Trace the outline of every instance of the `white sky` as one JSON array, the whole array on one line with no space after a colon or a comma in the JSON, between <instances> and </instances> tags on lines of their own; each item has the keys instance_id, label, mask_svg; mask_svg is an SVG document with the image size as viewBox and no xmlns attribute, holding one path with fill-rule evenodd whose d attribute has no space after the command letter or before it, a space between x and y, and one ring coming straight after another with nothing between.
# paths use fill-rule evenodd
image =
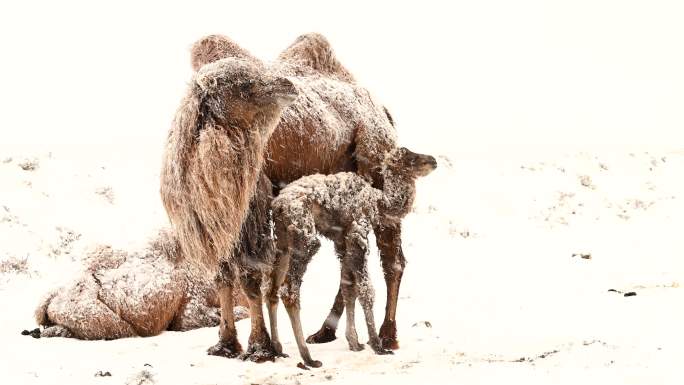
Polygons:
<instances>
[{"instance_id":1,"label":"white sky","mask_svg":"<svg viewBox=\"0 0 684 385\"><path fill-rule=\"evenodd\" d=\"M118 1L109 4L25 1L3 2L0 6L0 140L6 143L27 142L107 143L124 138L159 138L160 146L190 74L188 47L199 36L211 33L224 33L263 59L273 58L302 32L317 31L327 35L342 62L394 113L403 143L417 147L460 149L510 147L518 149L589 146L684 146L684 2L649 0L499 1L397 2L343 1L336 4L322 1L249 1L174 4Z\"/></svg>"}]
</instances>

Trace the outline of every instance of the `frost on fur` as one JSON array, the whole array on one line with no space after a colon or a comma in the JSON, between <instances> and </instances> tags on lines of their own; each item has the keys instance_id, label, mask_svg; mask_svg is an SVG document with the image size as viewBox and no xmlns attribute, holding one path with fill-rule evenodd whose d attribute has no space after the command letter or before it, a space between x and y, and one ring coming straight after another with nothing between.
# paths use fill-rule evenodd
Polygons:
<instances>
[{"instance_id":1,"label":"frost on fur","mask_svg":"<svg viewBox=\"0 0 684 385\"><path fill-rule=\"evenodd\" d=\"M112 339L136 336L149 336L158 334L165 330L188 330L200 327L216 326L219 321L215 288L210 280L201 279L206 273L189 264L181 258L176 238L168 230L161 230L142 250L128 251L114 249L108 246L97 246L86 256L86 267L81 275L70 285L51 291L41 301L35 312L35 318L38 324L46 327L41 334L45 337L62 336L84 339Z\"/></svg>"},{"instance_id":2,"label":"frost on fur","mask_svg":"<svg viewBox=\"0 0 684 385\"><path fill-rule=\"evenodd\" d=\"M386 108L364 88L357 84L348 70L339 62L326 38L319 34L311 33L299 37L272 62L262 64L273 73L288 79L296 86L298 96L291 105L284 109L282 116L267 146L266 174L275 185L284 185L304 176L317 173L328 174L344 171L357 172L373 182L378 183L380 165L386 153L395 148L397 140L392 118ZM238 46L227 37L219 35L212 35L201 39L193 45L191 53L193 68L199 68L216 60L218 51L227 57L243 58L248 57L250 62L262 62Z\"/></svg>"},{"instance_id":3,"label":"frost on fur","mask_svg":"<svg viewBox=\"0 0 684 385\"><path fill-rule=\"evenodd\" d=\"M377 187L382 185L380 170L385 156L396 147L396 134L391 116L385 107L371 96L367 90L357 84L349 72L336 58L327 40L319 34L307 34L301 36L273 62L265 63L256 58L224 36L214 35L203 38L193 45L191 59L199 79L214 66L219 57L245 61L274 75L291 81L298 94L293 103L283 110L280 120L266 146L264 171L277 190L300 177L319 173L330 174L344 171L355 172ZM206 246L213 246L215 253L227 249L222 237L215 243L215 238L207 229L223 228L222 222L207 228L202 212L216 213L220 221L231 221L233 229L239 226L239 216L224 213L209 199L202 201L195 197L208 196L219 202L245 202L222 192L237 187L246 195L252 192L250 186L236 179L218 193L208 194L199 189L185 199L197 199L198 203L185 212L175 209L171 201L167 206L170 215L185 218L188 233L195 232L199 237L180 237L185 248L186 241L192 248L201 247L204 238ZM233 331L227 326L222 329L219 343L209 353L231 357L241 350ZM166 149L179 155L178 162L166 160L168 165L183 163L184 157L192 157L193 151L192 140L171 139ZM182 127L201 127L203 123L197 124L198 109L192 103L186 113L178 113L175 131L183 131ZM174 180L182 180L182 176L162 180L162 195L184 190L179 184L174 185ZM216 169L220 166L240 167L230 157L220 162L200 168L192 174ZM270 319L277 308L277 289L272 286L268 293ZM260 325L254 325L250 341L262 338L264 344L268 344ZM191 182L202 188L213 185L215 178L206 183L198 178ZM196 258L216 263L213 258L203 258L201 254L189 254ZM277 342L277 329L272 321L271 330ZM232 99L229 95L222 100L230 106ZM239 272L244 278L256 275ZM254 311L260 311L259 305L254 303ZM184 121L185 117L191 117L190 124ZM218 265L231 266L223 261ZM216 232L223 237L227 233Z\"/></svg>"},{"instance_id":4,"label":"frost on fur","mask_svg":"<svg viewBox=\"0 0 684 385\"><path fill-rule=\"evenodd\" d=\"M294 87L287 79L276 76L262 66L250 60L227 58L203 66L195 75L177 113L168 137L161 175L161 197L184 254L212 269L217 269L219 260L231 257L231 251L237 239L263 163L265 146L279 119L283 108L290 103L296 94Z\"/></svg>"},{"instance_id":5,"label":"frost on fur","mask_svg":"<svg viewBox=\"0 0 684 385\"><path fill-rule=\"evenodd\" d=\"M315 366L317 362L312 360L304 342L301 324L298 318L300 302L299 293L306 267L320 246L317 235L322 235L334 242L336 252L341 261L342 275L341 289L347 313L347 339L352 350L361 350L354 324L354 306L357 295L365 315L371 346L378 354L387 354L376 332L373 316L374 291L368 275L367 262L369 231L383 226L386 219L399 220L410 211L415 195L415 178L429 174L436 166L436 161L432 156L417 154L402 147L389 153L384 160L381 172L384 184L382 190L377 189L357 174L345 172L329 175L312 175L301 178L284 188L272 203L277 243L277 261L287 261L280 264L288 271L284 276L284 286L281 290L281 297L293 320L293 327L302 357L307 363ZM275 282L278 287L283 282Z\"/></svg>"}]
</instances>

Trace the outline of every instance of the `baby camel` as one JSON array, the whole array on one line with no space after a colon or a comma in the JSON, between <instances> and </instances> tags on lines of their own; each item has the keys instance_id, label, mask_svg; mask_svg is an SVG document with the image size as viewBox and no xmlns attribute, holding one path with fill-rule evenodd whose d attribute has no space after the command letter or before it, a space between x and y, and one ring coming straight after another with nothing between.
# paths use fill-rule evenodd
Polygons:
<instances>
[{"instance_id":1,"label":"baby camel","mask_svg":"<svg viewBox=\"0 0 684 385\"><path fill-rule=\"evenodd\" d=\"M317 233L333 241L336 253L341 262L342 293L347 314L346 335L351 351L359 351L364 348L358 341L354 320L355 301L358 295L364 313L371 347L378 354L388 354L392 352L383 348L375 328L373 313L374 292L368 275L367 262L369 231L382 226L381 218L391 217L402 218L409 212L415 197L415 181L417 177L425 176L436 168L436 159L431 156L414 153L405 148L397 148L388 153L382 165L383 183L382 191L374 188L358 174L348 172L326 175L319 174L303 177L284 188L272 204L277 244L275 272L269 296L269 313L273 341L278 339L276 320L277 292L279 287L281 298L288 312L301 356L308 366L321 367L321 362L312 359L306 345L300 320L300 287L308 264L320 247Z\"/></svg>"}]
</instances>

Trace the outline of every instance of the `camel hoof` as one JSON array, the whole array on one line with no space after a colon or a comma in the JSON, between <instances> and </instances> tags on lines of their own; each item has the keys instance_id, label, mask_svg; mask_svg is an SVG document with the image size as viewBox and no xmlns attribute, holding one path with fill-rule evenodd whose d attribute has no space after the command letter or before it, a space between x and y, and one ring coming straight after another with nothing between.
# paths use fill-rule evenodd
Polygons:
<instances>
[{"instance_id":1,"label":"camel hoof","mask_svg":"<svg viewBox=\"0 0 684 385\"><path fill-rule=\"evenodd\" d=\"M393 322L386 322L381 326L379 333L379 337L382 343L382 347L385 349L395 350L399 349L399 345L397 339L397 335L396 324Z\"/></svg>"},{"instance_id":2,"label":"camel hoof","mask_svg":"<svg viewBox=\"0 0 684 385\"><path fill-rule=\"evenodd\" d=\"M236 341L232 343L219 342L215 345L211 347L207 350L208 355L218 356L228 358L235 358L239 356L242 351L242 346Z\"/></svg>"},{"instance_id":3,"label":"camel hoof","mask_svg":"<svg viewBox=\"0 0 684 385\"><path fill-rule=\"evenodd\" d=\"M280 353L276 351L273 347L269 348L265 348L259 344L255 344L248 347L247 352L246 352L238 357L244 361L249 361L257 363L261 363L269 361L274 362L277 357L285 358L289 357L286 354Z\"/></svg>"},{"instance_id":4,"label":"camel hoof","mask_svg":"<svg viewBox=\"0 0 684 385\"><path fill-rule=\"evenodd\" d=\"M395 353L391 350L382 348L383 347L377 347L373 349L376 354L379 355L392 355Z\"/></svg>"},{"instance_id":5,"label":"camel hoof","mask_svg":"<svg viewBox=\"0 0 684 385\"><path fill-rule=\"evenodd\" d=\"M397 340L393 338L383 338L381 339L382 343L382 348L390 350L397 350L399 349L399 345Z\"/></svg>"},{"instance_id":6,"label":"camel hoof","mask_svg":"<svg viewBox=\"0 0 684 385\"><path fill-rule=\"evenodd\" d=\"M312 361L307 361L306 364L307 366L315 368L318 368L322 366L322 362L317 360L310 360Z\"/></svg>"},{"instance_id":7,"label":"camel hoof","mask_svg":"<svg viewBox=\"0 0 684 385\"><path fill-rule=\"evenodd\" d=\"M356 352L363 351L365 348L364 344L358 344L354 345L350 344L350 350Z\"/></svg>"},{"instance_id":8,"label":"camel hoof","mask_svg":"<svg viewBox=\"0 0 684 385\"><path fill-rule=\"evenodd\" d=\"M335 340L336 338L335 334L335 330L324 326L317 332L307 337L306 342L310 344L314 344L327 343Z\"/></svg>"},{"instance_id":9,"label":"camel hoof","mask_svg":"<svg viewBox=\"0 0 684 385\"><path fill-rule=\"evenodd\" d=\"M277 357L283 358L287 358L290 356L284 353L283 354L282 344L281 346L280 342L272 341L271 343L275 352Z\"/></svg>"}]
</instances>

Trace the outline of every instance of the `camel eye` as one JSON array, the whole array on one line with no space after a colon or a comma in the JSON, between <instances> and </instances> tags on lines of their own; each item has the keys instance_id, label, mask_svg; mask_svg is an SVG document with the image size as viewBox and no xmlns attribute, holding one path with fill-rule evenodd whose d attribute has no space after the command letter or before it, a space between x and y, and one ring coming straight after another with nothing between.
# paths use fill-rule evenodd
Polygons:
<instances>
[{"instance_id":1,"label":"camel eye","mask_svg":"<svg viewBox=\"0 0 684 385\"><path fill-rule=\"evenodd\" d=\"M251 94L254 87L254 83L252 80L248 81L247 81L240 84L239 89L240 94L244 96L249 95Z\"/></svg>"}]
</instances>

